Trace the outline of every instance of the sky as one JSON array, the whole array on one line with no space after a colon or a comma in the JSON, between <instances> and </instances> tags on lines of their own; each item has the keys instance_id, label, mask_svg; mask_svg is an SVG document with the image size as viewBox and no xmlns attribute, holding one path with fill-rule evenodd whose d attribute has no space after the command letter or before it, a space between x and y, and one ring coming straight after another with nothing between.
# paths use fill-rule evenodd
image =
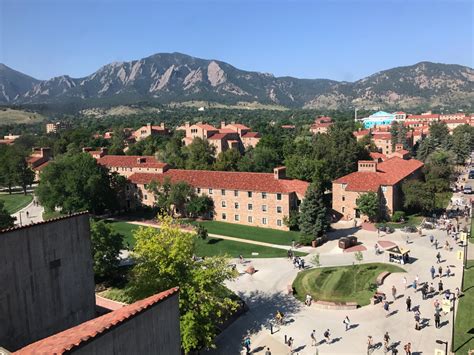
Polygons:
<instances>
[{"instance_id":1,"label":"sky","mask_svg":"<svg viewBox=\"0 0 474 355\"><path fill-rule=\"evenodd\" d=\"M89 0L0 0L0 62L14 69L39 79L45 79L66 74L76 78L91 74L102 66L111 62L135 60L160 52L179 52L202 58L222 60L240 69L271 73L277 76L287 76L354 81L381 70L428 61L473 66L474 50L474 2L469 0L362 0L356 1L334 0L311 1L225 0L215 1Z\"/></svg>"}]
</instances>

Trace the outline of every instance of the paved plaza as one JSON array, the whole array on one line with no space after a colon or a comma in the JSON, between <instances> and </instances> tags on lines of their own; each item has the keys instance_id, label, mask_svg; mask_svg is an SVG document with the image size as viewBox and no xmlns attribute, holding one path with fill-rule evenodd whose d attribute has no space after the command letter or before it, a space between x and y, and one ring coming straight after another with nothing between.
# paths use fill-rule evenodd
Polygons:
<instances>
[{"instance_id":1,"label":"paved plaza","mask_svg":"<svg viewBox=\"0 0 474 355\"><path fill-rule=\"evenodd\" d=\"M432 283L430 270L433 265L437 272L436 253L441 252L443 271L449 265L454 275L450 277L443 276L444 289L454 290L461 285L462 261L456 259L456 252L461 249L445 231L437 230L424 230L421 237L415 233L408 234L400 231L387 235L353 228L353 224L341 222L335 225L337 229L331 234L332 240L317 249L322 267L327 266L351 265L355 260L353 253L344 253L337 245L337 238L342 235L355 234L368 250L363 252L364 263L375 262L388 262L387 252L377 256L374 249L376 241L390 241L410 249L411 263L402 266L407 272L390 274L379 289L387 294L387 300L392 301L391 290L393 284L398 291L398 299L390 305L390 316L386 318L386 313L381 304L365 306L355 310L328 310L320 309L315 306L308 307L287 293L287 285L292 283L298 272L289 259L255 259L248 261L244 265L237 263L240 276L234 282L230 282L226 285L243 298L250 310L238 319L217 338L217 349L209 351L210 354L238 354L245 353L242 344L245 337L249 334L253 354L264 354L268 346L273 354L288 354L289 350L285 343L285 335L294 339L294 354L367 354L367 338L370 334L378 346L372 353L383 353L383 335L388 331L392 348L396 348L399 354L404 354L403 345L411 341L413 354L434 354L435 348L443 349L443 345L435 344L437 339L451 342L452 311L447 314L441 313L441 328L436 329L434 325L434 300L443 298L437 294L423 301L421 291L415 291L411 286L406 291L401 278L406 277L409 284L418 276L421 283L425 282ZM412 300L412 308L419 309L423 326L421 330L415 330L414 311L407 312L405 300L408 295ZM287 323L280 327L275 326L271 335L270 325L273 321L277 310L284 312ZM310 333L315 329L319 346L311 346ZM323 333L326 329L330 329L332 343L328 344L324 341ZM257 271L253 276L242 272L250 263ZM343 320L348 315L353 327L346 332ZM429 238L430 233L439 241L439 249L431 245ZM442 248L446 240L454 247L452 251L447 251ZM439 278L436 276L433 283L437 292ZM312 254L305 257L308 265ZM405 242L409 234L409 245Z\"/></svg>"}]
</instances>

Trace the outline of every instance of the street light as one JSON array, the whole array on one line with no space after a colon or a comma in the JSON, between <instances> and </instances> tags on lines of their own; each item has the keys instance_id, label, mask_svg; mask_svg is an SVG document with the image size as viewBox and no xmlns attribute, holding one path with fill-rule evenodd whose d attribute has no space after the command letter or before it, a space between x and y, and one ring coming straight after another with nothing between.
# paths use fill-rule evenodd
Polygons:
<instances>
[{"instance_id":1,"label":"street light","mask_svg":"<svg viewBox=\"0 0 474 355\"><path fill-rule=\"evenodd\" d=\"M452 347L451 351L452 349L454 352L454 337L455 319L455 312L456 296L453 299L453 308L452 325L451 335Z\"/></svg>"},{"instance_id":2,"label":"street light","mask_svg":"<svg viewBox=\"0 0 474 355\"><path fill-rule=\"evenodd\" d=\"M436 343L440 344L444 344L445 346L445 355L448 355L448 343L447 341L437 340L436 339Z\"/></svg>"}]
</instances>

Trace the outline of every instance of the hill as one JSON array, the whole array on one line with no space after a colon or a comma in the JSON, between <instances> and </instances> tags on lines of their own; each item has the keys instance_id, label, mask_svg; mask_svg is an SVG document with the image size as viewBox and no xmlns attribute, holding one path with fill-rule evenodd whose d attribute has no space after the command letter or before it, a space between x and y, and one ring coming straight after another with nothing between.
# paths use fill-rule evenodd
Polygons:
<instances>
[{"instance_id":1,"label":"hill","mask_svg":"<svg viewBox=\"0 0 474 355\"><path fill-rule=\"evenodd\" d=\"M38 113L21 110L6 108L0 108L0 125L16 124L20 124L24 123L25 124L36 123L42 121L45 117Z\"/></svg>"}]
</instances>

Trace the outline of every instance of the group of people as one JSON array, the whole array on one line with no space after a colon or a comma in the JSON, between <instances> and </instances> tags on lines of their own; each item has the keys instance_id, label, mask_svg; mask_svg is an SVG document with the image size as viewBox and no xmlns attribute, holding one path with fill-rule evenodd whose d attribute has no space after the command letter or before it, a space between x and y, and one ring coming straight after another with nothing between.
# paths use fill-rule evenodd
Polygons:
<instances>
[{"instance_id":1,"label":"group of people","mask_svg":"<svg viewBox=\"0 0 474 355\"><path fill-rule=\"evenodd\" d=\"M299 269L300 270L304 270L305 266L305 260L302 258L298 256L295 256L293 259L293 263L294 267Z\"/></svg>"}]
</instances>

